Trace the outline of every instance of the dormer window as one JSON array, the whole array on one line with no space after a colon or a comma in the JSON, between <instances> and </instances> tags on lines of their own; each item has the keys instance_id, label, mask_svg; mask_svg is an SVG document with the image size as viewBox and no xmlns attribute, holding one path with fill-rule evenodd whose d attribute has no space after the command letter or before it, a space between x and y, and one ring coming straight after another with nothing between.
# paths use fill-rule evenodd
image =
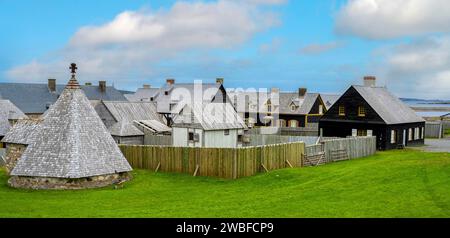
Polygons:
<instances>
[{"instance_id":1,"label":"dormer window","mask_svg":"<svg viewBox=\"0 0 450 238\"><path fill-rule=\"evenodd\" d=\"M291 104L291 111L295 111L296 110L296 106L293 104Z\"/></svg>"},{"instance_id":2,"label":"dormer window","mask_svg":"<svg viewBox=\"0 0 450 238\"><path fill-rule=\"evenodd\" d=\"M268 101L267 104L267 110L268 112L272 112L272 105L270 101Z\"/></svg>"}]
</instances>

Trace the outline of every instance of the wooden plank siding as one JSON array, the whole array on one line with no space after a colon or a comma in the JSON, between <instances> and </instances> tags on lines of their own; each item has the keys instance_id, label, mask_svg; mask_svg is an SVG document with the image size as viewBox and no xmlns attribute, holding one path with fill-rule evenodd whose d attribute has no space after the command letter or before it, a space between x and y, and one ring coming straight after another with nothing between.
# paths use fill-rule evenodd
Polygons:
<instances>
[{"instance_id":1,"label":"wooden plank siding","mask_svg":"<svg viewBox=\"0 0 450 238\"><path fill-rule=\"evenodd\" d=\"M157 146L119 145L121 150L133 168L142 169L154 170L158 169L163 172L180 173L184 173L199 176L215 177L229 179L234 179L252 176L265 171L264 167L269 171L292 167L301 167L306 145L302 142L295 143L287 143L275 145L240 148L203 148L181 147Z\"/></svg>"}]
</instances>

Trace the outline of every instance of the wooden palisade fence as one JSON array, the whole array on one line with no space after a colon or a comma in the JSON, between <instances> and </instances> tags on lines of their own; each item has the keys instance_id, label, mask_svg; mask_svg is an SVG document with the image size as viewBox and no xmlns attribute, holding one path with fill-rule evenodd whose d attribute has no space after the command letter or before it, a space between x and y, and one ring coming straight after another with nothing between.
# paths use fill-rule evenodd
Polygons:
<instances>
[{"instance_id":1,"label":"wooden palisade fence","mask_svg":"<svg viewBox=\"0 0 450 238\"><path fill-rule=\"evenodd\" d=\"M191 174L195 176L205 176L235 179L254 175L258 173L280 169L294 167L301 167L305 151L305 144L301 142L265 146L261 146L242 148L202 148L180 147L158 146L145 146L123 145L119 146L125 156L133 168L146 169L165 172L184 173Z\"/></svg>"}]
</instances>

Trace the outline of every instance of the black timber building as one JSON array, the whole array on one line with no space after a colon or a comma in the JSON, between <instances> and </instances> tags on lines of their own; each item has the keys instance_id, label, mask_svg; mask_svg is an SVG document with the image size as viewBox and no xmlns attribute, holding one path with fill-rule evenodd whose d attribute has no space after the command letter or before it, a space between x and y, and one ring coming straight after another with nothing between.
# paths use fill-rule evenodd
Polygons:
<instances>
[{"instance_id":1,"label":"black timber building","mask_svg":"<svg viewBox=\"0 0 450 238\"><path fill-rule=\"evenodd\" d=\"M393 95L384 87L375 87L375 77L364 77L364 86L351 86L322 117L319 122L319 132L321 136L328 137L369 136L373 135L377 137L377 150L383 150L394 149L407 146L424 145L425 125L425 121L399 99Z\"/></svg>"}]
</instances>

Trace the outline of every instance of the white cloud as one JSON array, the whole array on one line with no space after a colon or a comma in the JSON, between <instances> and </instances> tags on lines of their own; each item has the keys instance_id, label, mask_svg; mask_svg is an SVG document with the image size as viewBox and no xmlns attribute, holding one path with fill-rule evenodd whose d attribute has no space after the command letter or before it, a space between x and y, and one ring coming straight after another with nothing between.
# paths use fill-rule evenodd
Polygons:
<instances>
[{"instance_id":1,"label":"white cloud","mask_svg":"<svg viewBox=\"0 0 450 238\"><path fill-rule=\"evenodd\" d=\"M304 47L300 49L300 53L302 54L309 55L315 55L327 52L338 48L343 46L344 44L340 42L331 42L327 43L323 43L325 44L317 43L311 44Z\"/></svg>"},{"instance_id":2,"label":"white cloud","mask_svg":"<svg viewBox=\"0 0 450 238\"><path fill-rule=\"evenodd\" d=\"M63 72L71 61L79 63L79 72L88 80L97 80L101 78L118 82L128 80L132 77L137 79L147 77L156 71L155 64L163 60L167 60L192 51L200 52L215 49L232 49L240 46L256 34L279 24L279 18L271 11L259 6L264 5L271 5L284 3L286 1L274 0L248 0L244 1L226 0L220 0L213 2L192 2L178 1L169 9L133 11L126 11L119 14L112 20L102 25L86 26L79 29L70 40L65 48L60 50L56 60L50 61L41 59L28 64L11 69L8 73L9 77L15 80L22 81L33 78L40 81L47 77L66 77L67 73L53 70L57 67L63 67ZM33 76L28 76L31 71Z\"/></svg>"},{"instance_id":3,"label":"white cloud","mask_svg":"<svg viewBox=\"0 0 450 238\"><path fill-rule=\"evenodd\" d=\"M450 1L446 0L350 0L338 11L336 22L336 29L338 33L358 36L371 39L386 39L407 36L415 36L430 33L446 33L450 32Z\"/></svg>"},{"instance_id":4,"label":"white cloud","mask_svg":"<svg viewBox=\"0 0 450 238\"><path fill-rule=\"evenodd\" d=\"M271 41L260 45L259 49L260 53L273 53L277 51L278 51L281 46L283 42L281 38L274 37Z\"/></svg>"},{"instance_id":5,"label":"white cloud","mask_svg":"<svg viewBox=\"0 0 450 238\"><path fill-rule=\"evenodd\" d=\"M443 37L430 37L390 48L386 50L385 61L378 66L378 72L386 82L387 86L402 95L411 97L438 98L450 99L450 36Z\"/></svg>"}]
</instances>

